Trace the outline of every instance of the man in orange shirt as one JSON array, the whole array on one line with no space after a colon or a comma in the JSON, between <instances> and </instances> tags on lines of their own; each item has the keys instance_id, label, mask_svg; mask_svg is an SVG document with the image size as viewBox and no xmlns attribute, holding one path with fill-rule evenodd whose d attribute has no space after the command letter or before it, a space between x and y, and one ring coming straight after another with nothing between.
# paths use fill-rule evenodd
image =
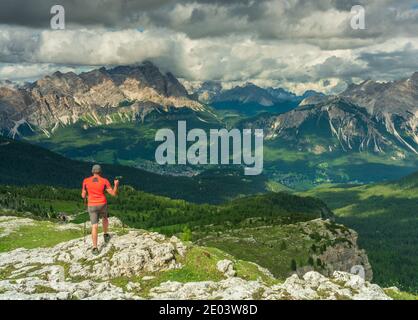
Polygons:
<instances>
[{"instance_id":1,"label":"man in orange shirt","mask_svg":"<svg viewBox=\"0 0 418 320\"><path fill-rule=\"evenodd\" d=\"M92 252L95 256L100 253L97 247L98 237L98 226L99 218L102 217L104 240L106 243L110 241L110 236L108 233L108 215L107 200L105 195L105 191L112 196L117 196L119 181L114 179L114 188L112 188L108 180L101 176L102 170L100 165L93 165L92 172L93 176L86 178L83 182L81 195L84 200L88 194L88 210L92 227L92 237L93 247Z\"/></svg>"}]
</instances>

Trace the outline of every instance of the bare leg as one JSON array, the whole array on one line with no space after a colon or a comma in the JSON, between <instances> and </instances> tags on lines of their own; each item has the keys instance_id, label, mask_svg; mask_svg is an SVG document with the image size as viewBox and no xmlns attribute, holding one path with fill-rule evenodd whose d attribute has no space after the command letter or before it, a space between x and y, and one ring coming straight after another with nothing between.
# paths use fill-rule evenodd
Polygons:
<instances>
[{"instance_id":1,"label":"bare leg","mask_svg":"<svg viewBox=\"0 0 418 320\"><path fill-rule=\"evenodd\" d=\"M98 234L98 224L93 224L92 227L92 236L93 248L97 248Z\"/></svg>"},{"instance_id":2,"label":"bare leg","mask_svg":"<svg viewBox=\"0 0 418 320\"><path fill-rule=\"evenodd\" d=\"M107 217L103 217L102 224L103 222L103 233L106 234L108 233L108 230L109 222Z\"/></svg>"}]
</instances>

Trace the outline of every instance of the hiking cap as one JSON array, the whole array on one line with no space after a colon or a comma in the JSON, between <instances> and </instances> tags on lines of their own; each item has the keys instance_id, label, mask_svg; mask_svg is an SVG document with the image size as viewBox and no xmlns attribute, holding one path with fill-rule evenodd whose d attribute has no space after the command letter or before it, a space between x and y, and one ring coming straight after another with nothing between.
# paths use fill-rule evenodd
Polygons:
<instances>
[{"instance_id":1,"label":"hiking cap","mask_svg":"<svg viewBox=\"0 0 418 320\"><path fill-rule=\"evenodd\" d=\"M100 165L96 164L97 165L93 165L92 169L92 173L95 174L102 173L102 170Z\"/></svg>"}]
</instances>

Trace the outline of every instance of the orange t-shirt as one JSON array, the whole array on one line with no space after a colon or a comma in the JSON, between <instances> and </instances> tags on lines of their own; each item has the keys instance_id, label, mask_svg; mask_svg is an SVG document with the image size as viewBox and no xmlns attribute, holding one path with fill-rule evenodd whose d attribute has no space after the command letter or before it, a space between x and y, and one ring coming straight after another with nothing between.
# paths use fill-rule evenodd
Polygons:
<instances>
[{"instance_id":1,"label":"orange t-shirt","mask_svg":"<svg viewBox=\"0 0 418 320\"><path fill-rule=\"evenodd\" d=\"M106 204L107 200L105 194L105 190L111 187L110 182L106 179L99 176L93 176L88 178L84 179L82 188L87 191L88 195L88 206L96 206Z\"/></svg>"}]
</instances>

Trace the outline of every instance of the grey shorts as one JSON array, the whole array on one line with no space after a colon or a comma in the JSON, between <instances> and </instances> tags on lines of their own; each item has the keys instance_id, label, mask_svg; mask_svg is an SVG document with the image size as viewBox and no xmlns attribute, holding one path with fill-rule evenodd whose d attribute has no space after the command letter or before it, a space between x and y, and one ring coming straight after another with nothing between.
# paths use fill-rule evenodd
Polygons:
<instances>
[{"instance_id":1,"label":"grey shorts","mask_svg":"<svg viewBox=\"0 0 418 320\"><path fill-rule=\"evenodd\" d=\"M99 220L99 218L107 218L108 216L108 209L107 204L103 204L105 205L94 206L90 206L88 207L88 211L90 216L90 220L92 225L94 224L98 224Z\"/></svg>"}]
</instances>

